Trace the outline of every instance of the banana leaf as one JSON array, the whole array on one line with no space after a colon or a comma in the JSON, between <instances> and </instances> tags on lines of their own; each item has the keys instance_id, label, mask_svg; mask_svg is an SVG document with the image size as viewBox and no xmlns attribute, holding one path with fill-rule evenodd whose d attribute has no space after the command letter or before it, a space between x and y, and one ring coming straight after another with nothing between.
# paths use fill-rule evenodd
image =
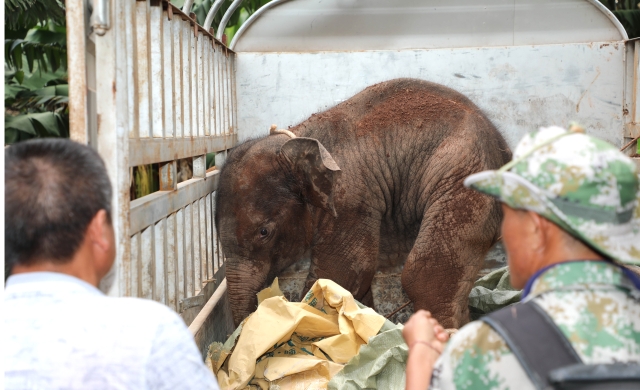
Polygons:
<instances>
[{"instance_id":1,"label":"banana leaf","mask_svg":"<svg viewBox=\"0 0 640 390\"><path fill-rule=\"evenodd\" d=\"M66 115L52 112L43 112L39 113L31 113L15 116L5 115L5 144L11 144L26 139L40 137L68 137L68 118Z\"/></svg>"}]
</instances>

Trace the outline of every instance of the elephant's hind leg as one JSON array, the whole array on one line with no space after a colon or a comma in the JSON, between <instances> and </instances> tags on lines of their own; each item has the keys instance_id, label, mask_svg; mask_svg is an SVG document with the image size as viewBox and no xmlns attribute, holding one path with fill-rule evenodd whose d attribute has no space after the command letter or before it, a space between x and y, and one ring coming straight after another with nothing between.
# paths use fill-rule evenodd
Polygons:
<instances>
[{"instance_id":1,"label":"elephant's hind leg","mask_svg":"<svg viewBox=\"0 0 640 390\"><path fill-rule=\"evenodd\" d=\"M468 296L498 227L500 215L497 203L489 197L463 187L459 180L452 184L452 190L445 192L425 212L418 236L405 264L402 274L402 287L413 302L415 310L422 309L429 310L447 328L458 328L469 321ZM447 185L443 181L439 185Z\"/></svg>"}]
</instances>

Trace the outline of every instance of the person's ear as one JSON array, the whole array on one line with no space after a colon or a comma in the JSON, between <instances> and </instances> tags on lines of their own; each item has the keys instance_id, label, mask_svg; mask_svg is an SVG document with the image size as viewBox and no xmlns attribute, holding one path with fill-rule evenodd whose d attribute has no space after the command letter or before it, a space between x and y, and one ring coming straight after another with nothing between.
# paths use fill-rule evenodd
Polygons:
<instances>
[{"instance_id":1,"label":"person's ear","mask_svg":"<svg viewBox=\"0 0 640 390\"><path fill-rule=\"evenodd\" d=\"M96 250L107 252L112 244L112 240L111 238L112 234L110 230L111 226L109 219L105 210L99 210L91 221L87 230L91 244Z\"/></svg>"},{"instance_id":2,"label":"person's ear","mask_svg":"<svg viewBox=\"0 0 640 390\"><path fill-rule=\"evenodd\" d=\"M533 247L530 249L533 251L540 254L545 250L547 242L547 223L549 222L538 214L532 211L528 211L528 216L531 224L531 228L530 232L531 236L531 243Z\"/></svg>"}]
</instances>

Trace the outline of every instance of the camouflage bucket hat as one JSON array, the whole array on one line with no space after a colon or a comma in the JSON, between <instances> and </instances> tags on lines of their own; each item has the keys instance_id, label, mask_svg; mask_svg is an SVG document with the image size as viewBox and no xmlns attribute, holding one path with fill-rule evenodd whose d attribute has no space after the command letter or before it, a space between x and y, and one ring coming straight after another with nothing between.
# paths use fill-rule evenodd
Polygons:
<instances>
[{"instance_id":1,"label":"camouflage bucket hat","mask_svg":"<svg viewBox=\"0 0 640 390\"><path fill-rule=\"evenodd\" d=\"M476 173L466 178L464 185L497 198L512 208L530 210L552 221L568 232L604 255L621 263L640 265L640 201L639 176L633 161L607 142L578 132L570 132L559 127L548 127L525 135L516 148L512 161L498 170Z\"/></svg>"}]
</instances>

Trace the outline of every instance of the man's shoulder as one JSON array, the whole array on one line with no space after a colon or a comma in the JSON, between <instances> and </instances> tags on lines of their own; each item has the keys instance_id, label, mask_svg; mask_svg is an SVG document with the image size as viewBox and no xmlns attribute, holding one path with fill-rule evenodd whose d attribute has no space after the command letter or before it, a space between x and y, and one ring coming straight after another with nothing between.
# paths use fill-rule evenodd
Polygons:
<instances>
[{"instance_id":1,"label":"man's shoulder","mask_svg":"<svg viewBox=\"0 0 640 390\"><path fill-rule=\"evenodd\" d=\"M610 363L616 361L640 361L640 301L628 294L618 289L590 289L567 291L553 291L534 298L533 301L545 310L572 345L578 354L585 363Z\"/></svg>"},{"instance_id":2,"label":"man's shoulder","mask_svg":"<svg viewBox=\"0 0 640 390\"><path fill-rule=\"evenodd\" d=\"M505 342L489 325L482 321L473 321L462 328L453 336L447 346L447 349L453 359L458 360L463 360L465 355L472 356L485 356L492 357L510 352Z\"/></svg>"},{"instance_id":3,"label":"man's shoulder","mask_svg":"<svg viewBox=\"0 0 640 390\"><path fill-rule=\"evenodd\" d=\"M482 321L474 321L461 328L449 341L445 351L436 368L436 378L432 384L433 388L445 389L449 388L462 389L485 389L530 388L530 383L525 373L501 336L494 331L489 325Z\"/></svg>"},{"instance_id":4,"label":"man's shoulder","mask_svg":"<svg viewBox=\"0 0 640 390\"><path fill-rule=\"evenodd\" d=\"M139 323L145 323L156 326L170 324L185 326L178 314L165 305L155 301L145 299L129 297L105 297L105 303L112 312L117 312L120 318L125 317L132 321L136 321Z\"/></svg>"}]
</instances>

